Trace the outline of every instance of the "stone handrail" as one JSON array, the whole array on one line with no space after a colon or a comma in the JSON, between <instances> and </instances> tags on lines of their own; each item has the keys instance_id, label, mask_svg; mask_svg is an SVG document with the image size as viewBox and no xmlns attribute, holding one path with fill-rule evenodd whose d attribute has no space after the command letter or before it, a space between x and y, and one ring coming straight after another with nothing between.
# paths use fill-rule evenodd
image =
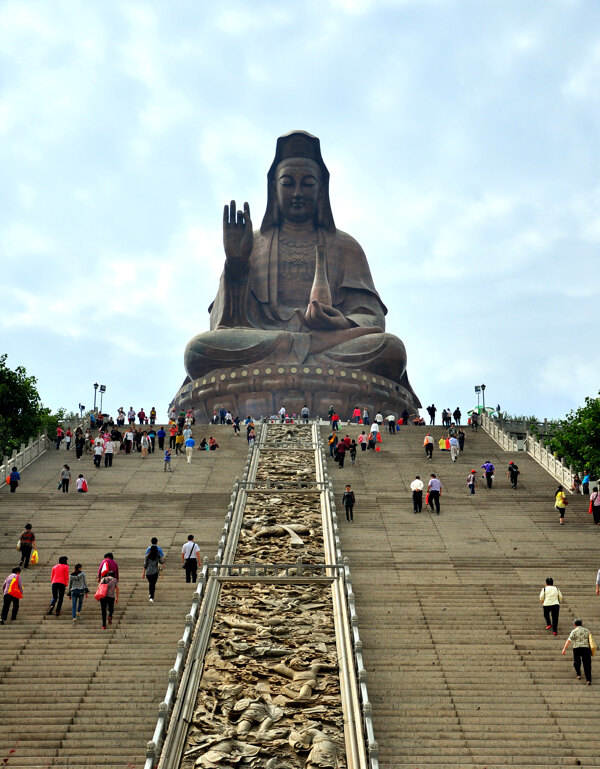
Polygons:
<instances>
[{"instance_id":1,"label":"stone handrail","mask_svg":"<svg viewBox=\"0 0 600 769\"><path fill-rule=\"evenodd\" d=\"M574 474L574 470L572 466L567 466L562 458L555 457L551 451L545 447L533 436L530 433L526 438L525 445L527 453L558 481L567 491L572 492L572 485Z\"/></svg>"},{"instance_id":2,"label":"stone handrail","mask_svg":"<svg viewBox=\"0 0 600 769\"><path fill-rule=\"evenodd\" d=\"M514 452L518 450L518 444L516 439L502 429L497 421L491 419L486 413L482 412L479 416L480 423L482 427L503 450Z\"/></svg>"},{"instance_id":3,"label":"stone handrail","mask_svg":"<svg viewBox=\"0 0 600 769\"><path fill-rule=\"evenodd\" d=\"M491 419L488 415L481 413L480 418L481 426L504 450L509 451L525 450L536 462L559 482L567 491L572 492L571 486L575 472L572 466L567 466L562 458L555 457L551 451L545 447L532 434L528 433L524 442L513 438L500 427L496 421Z\"/></svg>"},{"instance_id":4,"label":"stone handrail","mask_svg":"<svg viewBox=\"0 0 600 769\"><path fill-rule=\"evenodd\" d=\"M6 478L15 466L19 472L28 466L46 451L51 444L46 433L38 435L36 439L31 437L27 445L21 443L20 452L14 451L12 457L8 458L4 458L3 463L0 467L0 479Z\"/></svg>"}]
</instances>

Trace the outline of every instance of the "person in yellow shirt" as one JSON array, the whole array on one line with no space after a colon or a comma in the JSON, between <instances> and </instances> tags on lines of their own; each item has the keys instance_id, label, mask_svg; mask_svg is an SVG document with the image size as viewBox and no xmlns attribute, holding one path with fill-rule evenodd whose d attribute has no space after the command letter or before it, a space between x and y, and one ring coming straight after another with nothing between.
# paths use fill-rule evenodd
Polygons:
<instances>
[{"instance_id":1,"label":"person in yellow shirt","mask_svg":"<svg viewBox=\"0 0 600 769\"><path fill-rule=\"evenodd\" d=\"M177 434L175 440L175 444L176 454L177 456L180 452L183 453L184 437L181 429Z\"/></svg>"},{"instance_id":2,"label":"person in yellow shirt","mask_svg":"<svg viewBox=\"0 0 600 769\"><path fill-rule=\"evenodd\" d=\"M559 485L557 490L555 494L555 509L559 512L560 520L560 525L564 525L564 522L566 507L568 503L565 495L563 486Z\"/></svg>"}]
</instances>

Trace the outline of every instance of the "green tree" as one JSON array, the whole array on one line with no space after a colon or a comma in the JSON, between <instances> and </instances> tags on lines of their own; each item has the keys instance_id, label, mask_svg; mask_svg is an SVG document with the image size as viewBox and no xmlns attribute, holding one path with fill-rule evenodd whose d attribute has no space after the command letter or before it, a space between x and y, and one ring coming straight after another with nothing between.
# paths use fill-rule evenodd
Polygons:
<instances>
[{"instance_id":1,"label":"green tree","mask_svg":"<svg viewBox=\"0 0 600 769\"><path fill-rule=\"evenodd\" d=\"M40 430L44 429L45 423L53 421L49 409L43 407L36 387L37 381L35 377L27 375L26 369L20 365L13 371L6 365L7 355L0 355L0 456L9 456L14 449L19 449L21 443L36 435Z\"/></svg>"},{"instance_id":2,"label":"green tree","mask_svg":"<svg viewBox=\"0 0 600 769\"><path fill-rule=\"evenodd\" d=\"M593 398L587 397L585 405L569 413L566 418L558 423L556 434L547 442L554 453L563 458L567 464L572 465L576 470L587 469L595 479L600 476L600 398Z\"/></svg>"}]
</instances>

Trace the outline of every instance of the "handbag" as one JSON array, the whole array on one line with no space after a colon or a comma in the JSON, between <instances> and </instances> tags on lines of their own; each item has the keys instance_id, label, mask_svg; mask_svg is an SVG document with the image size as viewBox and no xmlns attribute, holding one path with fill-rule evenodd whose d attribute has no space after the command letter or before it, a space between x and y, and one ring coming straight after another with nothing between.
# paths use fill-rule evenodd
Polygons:
<instances>
[{"instance_id":1,"label":"handbag","mask_svg":"<svg viewBox=\"0 0 600 769\"><path fill-rule=\"evenodd\" d=\"M98 586L95 595L96 600L100 600L106 597L108 590L108 583L101 582Z\"/></svg>"},{"instance_id":2,"label":"handbag","mask_svg":"<svg viewBox=\"0 0 600 769\"><path fill-rule=\"evenodd\" d=\"M31 565L35 565L38 563L39 559L39 555L37 549L34 548L31 554L30 561Z\"/></svg>"},{"instance_id":3,"label":"handbag","mask_svg":"<svg viewBox=\"0 0 600 769\"><path fill-rule=\"evenodd\" d=\"M57 488L57 490L61 490L62 488L62 481L59 481Z\"/></svg>"},{"instance_id":4,"label":"handbag","mask_svg":"<svg viewBox=\"0 0 600 769\"><path fill-rule=\"evenodd\" d=\"M20 538L17 542L16 548L20 553L21 549L21 542Z\"/></svg>"},{"instance_id":5,"label":"handbag","mask_svg":"<svg viewBox=\"0 0 600 769\"><path fill-rule=\"evenodd\" d=\"M595 641L591 633L589 633L589 644L591 655L592 656L594 656L596 652L597 646Z\"/></svg>"}]
</instances>

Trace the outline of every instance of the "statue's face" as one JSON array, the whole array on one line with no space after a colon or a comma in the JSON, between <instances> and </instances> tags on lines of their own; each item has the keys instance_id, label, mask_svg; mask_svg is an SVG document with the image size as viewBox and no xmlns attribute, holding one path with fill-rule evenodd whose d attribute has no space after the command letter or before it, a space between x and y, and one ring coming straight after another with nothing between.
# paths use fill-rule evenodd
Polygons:
<instances>
[{"instance_id":1,"label":"statue's face","mask_svg":"<svg viewBox=\"0 0 600 769\"><path fill-rule=\"evenodd\" d=\"M275 176L278 203L280 212L284 218L295 223L302 223L308 221L314 217L317 211L321 182L321 174L318 164L308 159L299 158L285 160L278 165Z\"/></svg>"}]
</instances>

